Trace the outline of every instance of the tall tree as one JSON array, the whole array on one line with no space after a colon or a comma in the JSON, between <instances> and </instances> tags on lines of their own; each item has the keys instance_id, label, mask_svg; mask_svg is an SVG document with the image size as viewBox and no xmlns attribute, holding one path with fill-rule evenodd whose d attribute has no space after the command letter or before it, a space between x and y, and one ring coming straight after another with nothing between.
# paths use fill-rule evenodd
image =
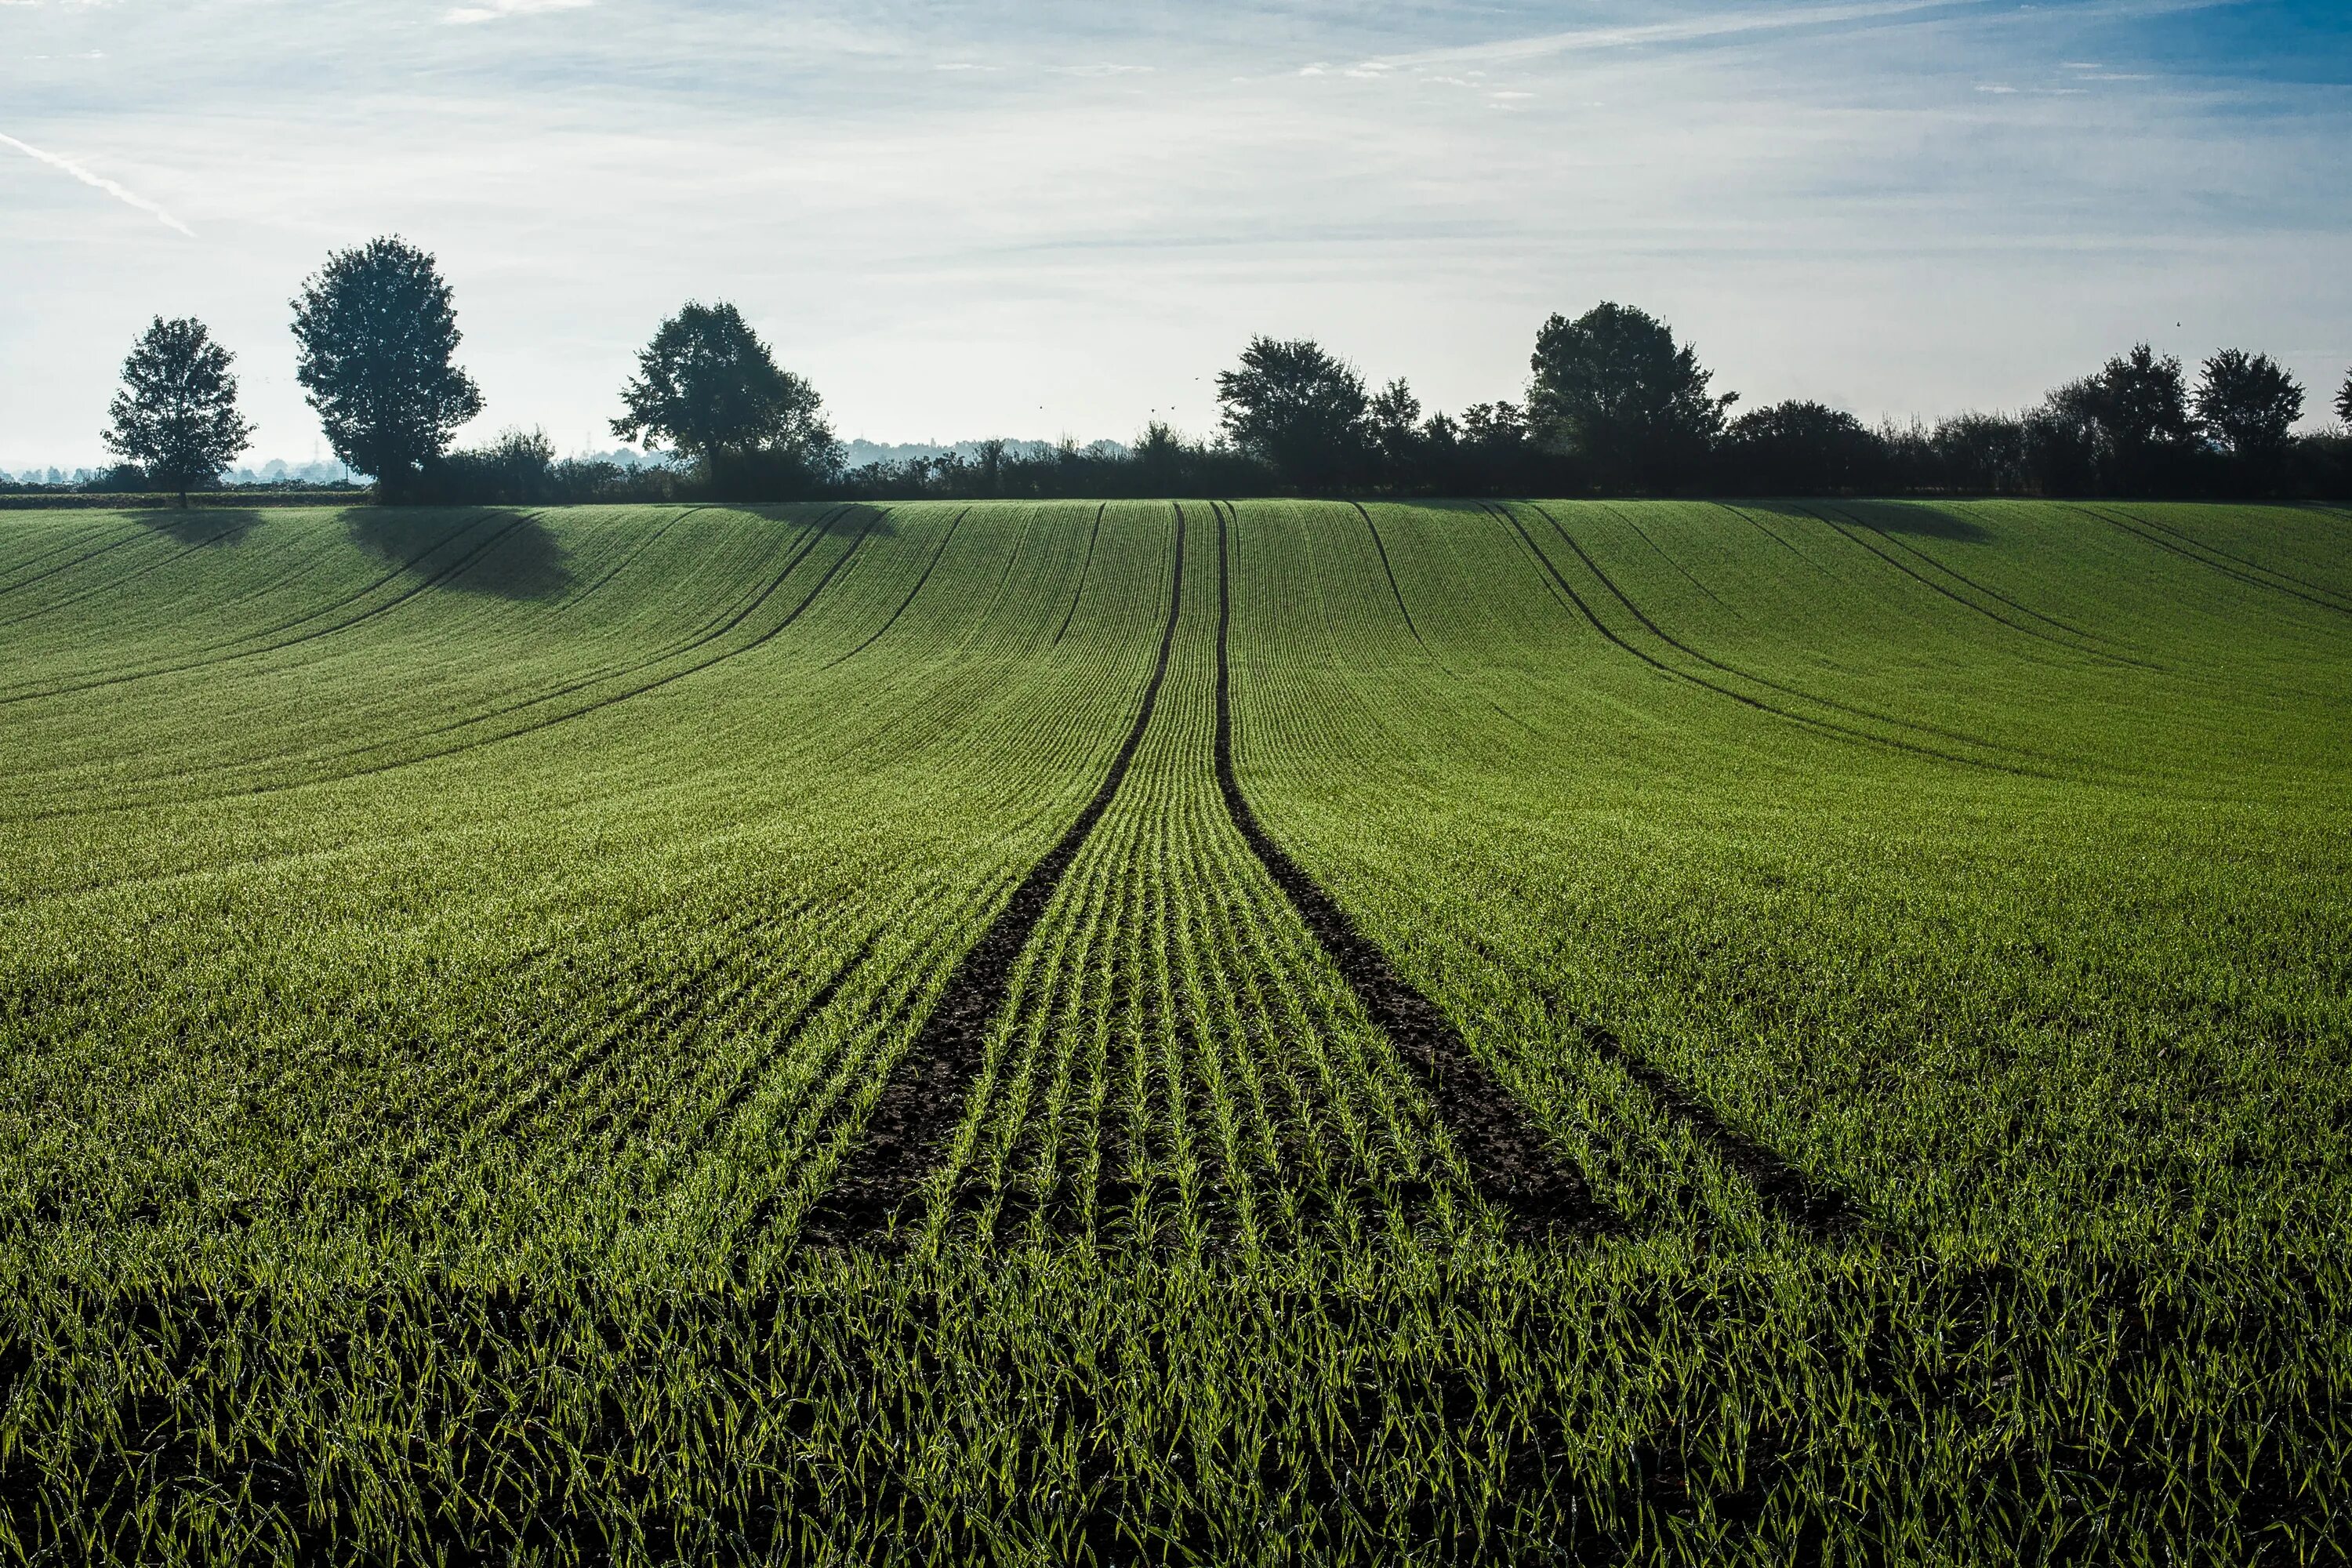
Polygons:
<instances>
[{"instance_id":1,"label":"tall tree","mask_svg":"<svg viewBox=\"0 0 2352 1568\"><path fill-rule=\"evenodd\" d=\"M1423 406L1404 378L1396 378L1373 397L1369 405L1369 428L1379 450L1391 488L1405 488L1418 478Z\"/></svg>"},{"instance_id":2,"label":"tall tree","mask_svg":"<svg viewBox=\"0 0 2352 1568\"><path fill-rule=\"evenodd\" d=\"M1697 473L1724 424L1725 413L1738 395L1709 395L1710 373L1700 367L1692 345L1677 345L1667 325L1639 310L1606 301L1572 321L1556 313L1540 330L1530 363L1533 377L1527 400L1529 423L1542 440L1578 458L1602 484L1668 489Z\"/></svg>"},{"instance_id":3,"label":"tall tree","mask_svg":"<svg viewBox=\"0 0 2352 1568\"><path fill-rule=\"evenodd\" d=\"M191 488L210 482L250 444L252 427L236 407L237 382L232 372L233 355L211 339L205 325L193 318L166 321L158 315L138 341L122 365L122 388L109 405L111 424L101 438L110 450L144 469L149 482L176 492L184 508Z\"/></svg>"},{"instance_id":4,"label":"tall tree","mask_svg":"<svg viewBox=\"0 0 2352 1568\"><path fill-rule=\"evenodd\" d=\"M453 363L460 338L447 286L430 255L395 237L381 237L362 247L333 254L293 302L299 379L321 418L330 444L342 462L376 479L386 500L409 495L425 466L446 453L455 431L480 412L481 399L474 381Z\"/></svg>"},{"instance_id":5,"label":"tall tree","mask_svg":"<svg viewBox=\"0 0 2352 1568\"><path fill-rule=\"evenodd\" d=\"M2111 480L2124 489L2142 491L2162 488L2177 474L2178 467L2192 447L2194 432L2182 363L2175 356L2157 356L2147 343L2140 343L2126 354L2114 357L2088 384L2083 404L2096 424L2112 464Z\"/></svg>"},{"instance_id":6,"label":"tall tree","mask_svg":"<svg viewBox=\"0 0 2352 1568\"><path fill-rule=\"evenodd\" d=\"M841 465L841 447L823 416L822 398L808 381L777 365L769 348L732 304L688 302L662 323L638 358L640 373L621 389L625 416L610 423L614 434L624 439L669 445L704 469L705 478L719 487L792 476L766 473L768 468L791 468L803 477L831 473Z\"/></svg>"},{"instance_id":7,"label":"tall tree","mask_svg":"<svg viewBox=\"0 0 2352 1568\"><path fill-rule=\"evenodd\" d=\"M2335 405L2338 416L2348 426L2352 426L2352 373L2347 373L2347 378L2337 395Z\"/></svg>"},{"instance_id":8,"label":"tall tree","mask_svg":"<svg viewBox=\"0 0 2352 1568\"><path fill-rule=\"evenodd\" d=\"M1259 335L1244 347L1238 368L1219 373L1216 382L1223 427L1236 447L1270 465L1287 481L1307 488L1332 485L1350 478L1360 466L1367 443L1370 400L1360 374L1311 340L1276 340Z\"/></svg>"},{"instance_id":9,"label":"tall tree","mask_svg":"<svg viewBox=\"0 0 2352 1568\"><path fill-rule=\"evenodd\" d=\"M2305 390L2290 373L2268 356L2228 348L2205 361L2194 403L2198 422L2209 438L2236 458L2257 461L2273 460L2286 450L2293 425L2302 416Z\"/></svg>"}]
</instances>

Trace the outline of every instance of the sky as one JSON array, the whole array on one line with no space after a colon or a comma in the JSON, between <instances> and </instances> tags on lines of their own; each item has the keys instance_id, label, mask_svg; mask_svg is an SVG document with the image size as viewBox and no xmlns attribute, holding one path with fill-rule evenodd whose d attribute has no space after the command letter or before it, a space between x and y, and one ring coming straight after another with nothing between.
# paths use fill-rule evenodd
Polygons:
<instances>
[{"instance_id":1,"label":"sky","mask_svg":"<svg viewBox=\"0 0 2352 1568\"><path fill-rule=\"evenodd\" d=\"M1614 299L1666 319L1745 405L1814 397L1874 419L2022 405L2141 339L2192 362L2226 345L2270 352L2304 380L2315 425L2352 363L2352 8L2336 0L1432 0L1391 6L1327 0L0 0L0 469L94 464L120 361L152 316L196 315L236 353L257 462L327 455L295 378L288 300L332 251L394 232L435 253L451 285L485 413L460 438L541 426L562 451L610 448L619 388L659 320L688 298L736 301L788 365L814 382L841 436L883 441L1130 437L1154 416L1202 435L1214 428L1213 377L1255 333L1316 337L1377 383L1405 375L1432 409L1523 395L1532 340L1545 318Z\"/></svg>"}]
</instances>

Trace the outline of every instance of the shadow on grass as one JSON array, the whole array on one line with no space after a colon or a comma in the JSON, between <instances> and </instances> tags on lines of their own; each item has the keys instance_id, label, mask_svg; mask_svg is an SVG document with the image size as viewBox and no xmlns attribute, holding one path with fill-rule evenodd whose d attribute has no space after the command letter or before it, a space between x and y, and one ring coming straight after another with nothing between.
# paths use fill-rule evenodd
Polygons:
<instances>
[{"instance_id":1,"label":"shadow on grass","mask_svg":"<svg viewBox=\"0 0 2352 1568\"><path fill-rule=\"evenodd\" d=\"M1937 502L1904 501L1900 502L1847 502L1827 503L1832 516L1849 517L1882 532L1907 534L1979 544L1991 540L1991 532L1976 520Z\"/></svg>"},{"instance_id":2,"label":"shadow on grass","mask_svg":"<svg viewBox=\"0 0 2352 1568\"><path fill-rule=\"evenodd\" d=\"M213 543L234 544L241 542L261 519L258 510L249 508L193 508L184 510L173 508L140 510L131 514L156 532L181 543L194 546Z\"/></svg>"},{"instance_id":3,"label":"shadow on grass","mask_svg":"<svg viewBox=\"0 0 2352 1568\"><path fill-rule=\"evenodd\" d=\"M865 531L878 535L895 533L890 519L895 509L891 504L870 502L755 502L716 500L698 504L714 510L743 513L798 527L814 521L826 534L854 535Z\"/></svg>"},{"instance_id":4,"label":"shadow on grass","mask_svg":"<svg viewBox=\"0 0 2352 1568\"><path fill-rule=\"evenodd\" d=\"M534 514L511 509L352 508L343 512L343 522L356 543L384 559L425 573L435 587L525 601L552 599L566 592L573 581L558 539Z\"/></svg>"}]
</instances>

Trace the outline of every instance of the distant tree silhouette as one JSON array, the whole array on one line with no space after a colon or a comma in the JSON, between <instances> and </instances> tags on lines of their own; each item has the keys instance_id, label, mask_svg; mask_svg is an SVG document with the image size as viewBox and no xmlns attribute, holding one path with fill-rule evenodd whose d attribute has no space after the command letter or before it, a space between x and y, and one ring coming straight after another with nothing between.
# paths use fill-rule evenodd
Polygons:
<instances>
[{"instance_id":1,"label":"distant tree silhouette","mask_svg":"<svg viewBox=\"0 0 2352 1568\"><path fill-rule=\"evenodd\" d=\"M337 456L353 468L374 477L385 500L404 500L414 491L424 467L447 450L453 433L481 410L477 384L452 360L460 338L450 293L431 256L396 237L381 237L362 247L333 254L293 302L299 377Z\"/></svg>"},{"instance_id":2,"label":"distant tree silhouette","mask_svg":"<svg viewBox=\"0 0 2352 1568\"><path fill-rule=\"evenodd\" d=\"M193 318L166 321L158 315L138 341L122 365L122 388L110 405L110 426L101 438L109 449L143 470L147 482L177 493L184 508L190 489L212 482L250 443L252 426L238 411L232 354L211 339L205 325Z\"/></svg>"},{"instance_id":3,"label":"distant tree silhouette","mask_svg":"<svg viewBox=\"0 0 2352 1568\"><path fill-rule=\"evenodd\" d=\"M2110 466L2109 480L2119 489L2145 493L2176 482L2195 438L2187 386L2180 362L2176 356L2157 356L2147 343L2140 343L2126 354L2113 358L2087 385L2084 406L2099 428Z\"/></svg>"},{"instance_id":4,"label":"distant tree silhouette","mask_svg":"<svg viewBox=\"0 0 2352 1568\"><path fill-rule=\"evenodd\" d=\"M1368 413L1369 429L1391 489L1409 489L1421 479L1423 435L1421 427L1423 406L1404 378L1395 379L1370 399Z\"/></svg>"},{"instance_id":5,"label":"distant tree silhouette","mask_svg":"<svg viewBox=\"0 0 2352 1568\"><path fill-rule=\"evenodd\" d=\"M2301 416L2305 394L2294 377L2268 355L2228 348L2205 360L2195 400L2197 421L2210 441L2236 458L2252 463L2273 464L2287 448L2293 426Z\"/></svg>"},{"instance_id":6,"label":"distant tree silhouette","mask_svg":"<svg viewBox=\"0 0 2352 1568\"><path fill-rule=\"evenodd\" d=\"M552 441L541 428L509 428L503 430L487 446L448 453L429 466L420 484L418 499L435 502L500 505L545 505L566 498L557 478L558 463Z\"/></svg>"},{"instance_id":7,"label":"distant tree silhouette","mask_svg":"<svg viewBox=\"0 0 2352 1568\"><path fill-rule=\"evenodd\" d=\"M1605 301L1573 321L1556 314L1540 330L1530 363L1533 377L1528 395L1528 418L1538 438L1578 458L1601 485L1668 489L1701 470L1736 394L1712 396L1706 392L1711 374L1698 365L1694 347L1676 344L1669 327L1640 310Z\"/></svg>"},{"instance_id":8,"label":"distant tree silhouette","mask_svg":"<svg viewBox=\"0 0 2352 1568\"><path fill-rule=\"evenodd\" d=\"M640 372L621 389L626 414L609 426L620 438L667 444L700 467L710 484L723 491L768 486L802 489L840 468L841 446L823 416L822 399L810 382L777 365L769 348L732 304L689 301L659 327L638 358Z\"/></svg>"},{"instance_id":9,"label":"distant tree silhouette","mask_svg":"<svg viewBox=\"0 0 2352 1568\"><path fill-rule=\"evenodd\" d=\"M1359 472L1369 438L1370 401L1360 374L1309 340L1281 341L1261 336L1251 339L1236 369L1219 373L1216 382L1223 427L1237 448L1270 465L1283 479L1306 489L1340 485Z\"/></svg>"},{"instance_id":10,"label":"distant tree silhouette","mask_svg":"<svg viewBox=\"0 0 2352 1568\"><path fill-rule=\"evenodd\" d=\"M2105 477L2114 468L2113 445L2101 414L2104 394L2099 377L2084 377L2051 391L2041 405L2028 413L2022 420L2026 451L2027 489L2044 495L2092 494L2109 485Z\"/></svg>"},{"instance_id":11,"label":"distant tree silhouette","mask_svg":"<svg viewBox=\"0 0 2352 1568\"><path fill-rule=\"evenodd\" d=\"M1842 492L1864 488L1874 480L1882 451L1881 440L1852 414L1814 402L1791 400L1753 410L1732 423L1723 436L1722 469L1735 488L1778 495Z\"/></svg>"},{"instance_id":12,"label":"distant tree silhouette","mask_svg":"<svg viewBox=\"0 0 2352 1568\"><path fill-rule=\"evenodd\" d=\"M2006 414L1969 413L1940 419L1929 437L1934 488L1963 492L2020 492L2029 488L2029 438L2027 420Z\"/></svg>"},{"instance_id":13,"label":"distant tree silhouette","mask_svg":"<svg viewBox=\"0 0 2352 1568\"><path fill-rule=\"evenodd\" d=\"M2352 426L2352 373L2347 373L2347 378L2336 399L2335 407L2339 418L2348 426Z\"/></svg>"}]
</instances>

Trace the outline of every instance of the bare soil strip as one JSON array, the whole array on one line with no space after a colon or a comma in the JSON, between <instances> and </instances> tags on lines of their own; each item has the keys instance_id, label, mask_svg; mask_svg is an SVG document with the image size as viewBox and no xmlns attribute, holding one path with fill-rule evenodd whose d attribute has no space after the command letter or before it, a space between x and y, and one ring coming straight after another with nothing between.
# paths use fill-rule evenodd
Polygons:
<instances>
[{"instance_id":1,"label":"bare soil strip","mask_svg":"<svg viewBox=\"0 0 2352 1568\"><path fill-rule=\"evenodd\" d=\"M1360 933L1340 908L1265 831L1240 789L1233 763L1228 646L1230 599L1227 519L1218 512L1219 577L1214 756L1220 791L1235 826L1335 964L1369 1017L1397 1047L1401 1058L1415 1071L1482 1196L1509 1216L1508 1233L1517 1240L1538 1239L1558 1229L1592 1231L1603 1228L1607 1220L1580 1175L1567 1165L1517 1100L1499 1084L1446 1016L1398 973L1382 952Z\"/></svg>"},{"instance_id":2,"label":"bare soil strip","mask_svg":"<svg viewBox=\"0 0 2352 1568\"><path fill-rule=\"evenodd\" d=\"M952 1135L983 1062L988 1028L1008 1001L1013 967L1049 906L1059 883L1118 792L1148 727L1170 662L1182 597L1184 517L1178 508L1168 613L1160 648L1134 721L1096 794L1062 837L1024 879L988 929L960 963L933 1009L877 1101L862 1139L850 1148L832 1188L811 1217L806 1235L819 1244L851 1239L877 1231L914 1196Z\"/></svg>"}]
</instances>

